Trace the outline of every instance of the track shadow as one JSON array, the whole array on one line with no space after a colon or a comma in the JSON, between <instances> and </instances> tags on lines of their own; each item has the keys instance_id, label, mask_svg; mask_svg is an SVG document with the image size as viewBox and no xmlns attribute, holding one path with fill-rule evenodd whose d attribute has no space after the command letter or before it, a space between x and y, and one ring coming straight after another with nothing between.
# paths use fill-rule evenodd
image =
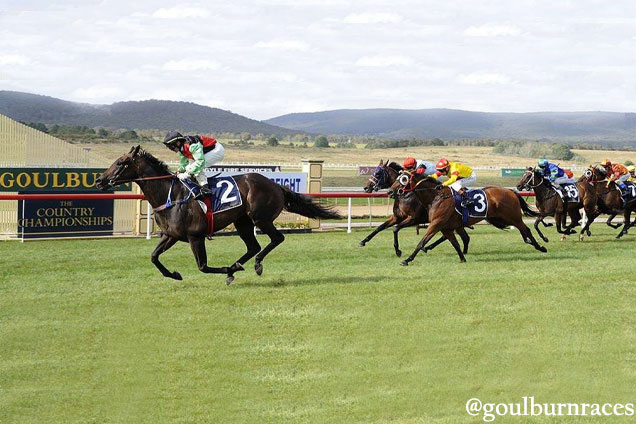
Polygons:
<instances>
[{"instance_id":1,"label":"track shadow","mask_svg":"<svg viewBox=\"0 0 636 424\"><path fill-rule=\"evenodd\" d=\"M232 284L232 288L239 289L257 287L261 288L266 287L293 287L312 286L330 284L346 284L374 282L389 280L389 277L383 276L367 276L363 277L353 276L340 276L308 277L300 279L295 279L283 277L278 278L274 281L264 281L257 277L250 277L249 281L243 281L240 274L236 274L237 280Z\"/></svg>"}]
</instances>

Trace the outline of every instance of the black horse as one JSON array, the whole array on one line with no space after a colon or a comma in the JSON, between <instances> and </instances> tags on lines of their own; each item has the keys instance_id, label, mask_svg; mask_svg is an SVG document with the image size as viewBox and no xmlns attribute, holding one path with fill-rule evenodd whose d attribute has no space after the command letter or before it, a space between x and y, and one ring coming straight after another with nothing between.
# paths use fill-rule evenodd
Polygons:
<instances>
[{"instance_id":1,"label":"black horse","mask_svg":"<svg viewBox=\"0 0 636 424\"><path fill-rule=\"evenodd\" d=\"M97 179L96 186L100 189L105 190L126 182L134 181L139 185L146 198L155 211L155 219L162 231L161 239L151 256L151 261L165 277L182 280L180 273L168 271L159 260L159 256L179 241L188 242L194 254L199 270L205 273L219 273L227 275L226 281L229 285L234 279L235 272L244 270L243 265L255 255L255 272L261 276L263 269L262 262L265 256L286 238L273 224L283 209L310 218L342 218L337 212L313 202L311 198L294 192L257 173L250 173L234 177L242 199L241 206L214 214L214 230L218 231L233 223L248 251L231 266L216 268L208 266L205 241L208 230L203 209L193 197L188 189L173 176L166 164L136 146L118 159ZM270 243L262 250L254 234L255 226L270 237ZM174 206L165 207L168 202Z\"/></svg>"}]
</instances>

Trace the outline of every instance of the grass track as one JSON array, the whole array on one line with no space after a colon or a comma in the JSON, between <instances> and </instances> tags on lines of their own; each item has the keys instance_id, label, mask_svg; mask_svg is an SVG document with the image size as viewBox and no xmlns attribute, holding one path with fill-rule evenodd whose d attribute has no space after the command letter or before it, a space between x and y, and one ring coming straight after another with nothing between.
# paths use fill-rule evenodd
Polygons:
<instances>
[{"instance_id":1,"label":"grass track","mask_svg":"<svg viewBox=\"0 0 636 424\"><path fill-rule=\"evenodd\" d=\"M403 269L393 254L390 231L381 234L363 249L356 246L366 231L287 236L287 240L266 259L264 276L256 277L251 266L228 288L221 277L199 274L188 246L181 243L161 257L169 269L182 272L184 282L164 280L148 260L156 240L125 240L0 243L0 423L192 423L199 422L222 423L455 423L484 421L467 416L463 405L475 396L486 402L520 402L522 396L535 396L538 402L636 402L636 285L634 277L634 235L615 242L616 231L597 224L592 238L580 244L573 238L561 244L551 228L547 255L523 244L517 231L504 232L482 225L473 231L468 263L462 265L448 243ZM220 237L207 245L213 264L229 264L244 252L240 239ZM403 230L401 240L406 255L418 240L413 230ZM626 418L603 417L603 422L626 422ZM507 417L494 422L527 422ZM577 422L569 418L548 422Z\"/></svg>"}]
</instances>

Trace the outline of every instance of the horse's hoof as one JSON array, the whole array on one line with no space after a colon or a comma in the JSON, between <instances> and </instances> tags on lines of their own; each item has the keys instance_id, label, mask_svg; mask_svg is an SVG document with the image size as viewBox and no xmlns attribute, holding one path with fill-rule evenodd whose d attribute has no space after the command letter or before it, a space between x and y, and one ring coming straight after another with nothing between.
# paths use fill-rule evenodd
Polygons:
<instances>
[{"instance_id":1,"label":"horse's hoof","mask_svg":"<svg viewBox=\"0 0 636 424\"><path fill-rule=\"evenodd\" d=\"M561 236L560 241L564 241L566 240L566 236L565 234Z\"/></svg>"},{"instance_id":2,"label":"horse's hoof","mask_svg":"<svg viewBox=\"0 0 636 424\"><path fill-rule=\"evenodd\" d=\"M463 259L460 259L460 263L464 263L467 262L465 258L461 258Z\"/></svg>"},{"instance_id":3,"label":"horse's hoof","mask_svg":"<svg viewBox=\"0 0 636 424\"><path fill-rule=\"evenodd\" d=\"M175 271L174 273L173 271L171 278L175 279L176 280L183 280L183 279L180 273Z\"/></svg>"},{"instance_id":4,"label":"horse's hoof","mask_svg":"<svg viewBox=\"0 0 636 424\"><path fill-rule=\"evenodd\" d=\"M402 251L398 249L395 252L397 257L401 257L402 253Z\"/></svg>"},{"instance_id":5,"label":"horse's hoof","mask_svg":"<svg viewBox=\"0 0 636 424\"><path fill-rule=\"evenodd\" d=\"M409 263L405 260L400 263L401 266L405 266L405 267L409 265Z\"/></svg>"},{"instance_id":6,"label":"horse's hoof","mask_svg":"<svg viewBox=\"0 0 636 424\"><path fill-rule=\"evenodd\" d=\"M547 223L546 222L545 227L551 227L555 224L551 223Z\"/></svg>"},{"instance_id":7,"label":"horse's hoof","mask_svg":"<svg viewBox=\"0 0 636 424\"><path fill-rule=\"evenodd\" d=\"M579 237L579 241L584 241L584 236L582 233Z\"/></svg>"},{"instance_id":8,"label":"horse's hoof","mask_svg":"<svg viewBox=\"0 0 636 424\"><path fill-rule=\"evenodd\" d=\"M547 243L549 242L549 239L546 237L542 237L542 240Z\"/></svg>"},{"instance_id":9,"label":"horse's hoof","mask_svg":"<svg viewBox=\"0 0 636 424\"><path fill-rule=\"evenodd\" d=\"M255 263L255 266L254 266L256 274L259 276L261 276L263 271L263 265L260 263Z\"/></svg>"},{"instance_id":10,"label":"horse's hoof","mask_svg":"<svg viewBox=\"0 0 636 424\"><path fill-rule=\"evenodd\" d=\"M230 286L229 285L235 280L235 277L232 275L228 275L226 279L226 285Z\"/></svg>"},{"instance_id":11,"label":"horse's hoof","mask_svg":"<svg viewBox=\"0 0 636 424\"><path fill-rule=\"evenodd\" d=\"M238 262L236 262L231 268L233 272L243 271L245 270L243 266L243 265Z\"/></svg>"},{"instance_id":12,"label":"horse's hoof","mask_svg":"<svg viewBox=\"0 0 636 424\"><path fill-rule=\"evenodd\" d=\"M361 241L357 244L361 247L364 247L366 243L367 242Z\"/></svg>"},{"instance_id":13,"label":"horse's hoof","mask_svg":"<svg viewBox=\"0 0 636 424\"><path fill-rule=\"evenodd\" d=\"M543 246L539 246L539 251L541 251L543 253L547 253L547 249Z\"/></svg>"}]
</instances>

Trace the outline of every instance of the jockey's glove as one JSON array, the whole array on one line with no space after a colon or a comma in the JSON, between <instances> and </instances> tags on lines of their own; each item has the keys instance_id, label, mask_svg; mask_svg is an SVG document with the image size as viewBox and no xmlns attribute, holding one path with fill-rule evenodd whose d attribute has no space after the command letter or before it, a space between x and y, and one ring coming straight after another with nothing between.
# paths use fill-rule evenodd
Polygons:
<instances>
[{"instance_id":1,"label":"jockey's glove","mask_svg":"<svg viewBox=\"0 0 636 424\"><path fill-rule=\"evenodd\" d=\"M186 180L190 178L190 174L189 174L185 172L180 172L182 173L178 173L177 176L179 179L183 181Z\"/></svg>"}]
</instances>

